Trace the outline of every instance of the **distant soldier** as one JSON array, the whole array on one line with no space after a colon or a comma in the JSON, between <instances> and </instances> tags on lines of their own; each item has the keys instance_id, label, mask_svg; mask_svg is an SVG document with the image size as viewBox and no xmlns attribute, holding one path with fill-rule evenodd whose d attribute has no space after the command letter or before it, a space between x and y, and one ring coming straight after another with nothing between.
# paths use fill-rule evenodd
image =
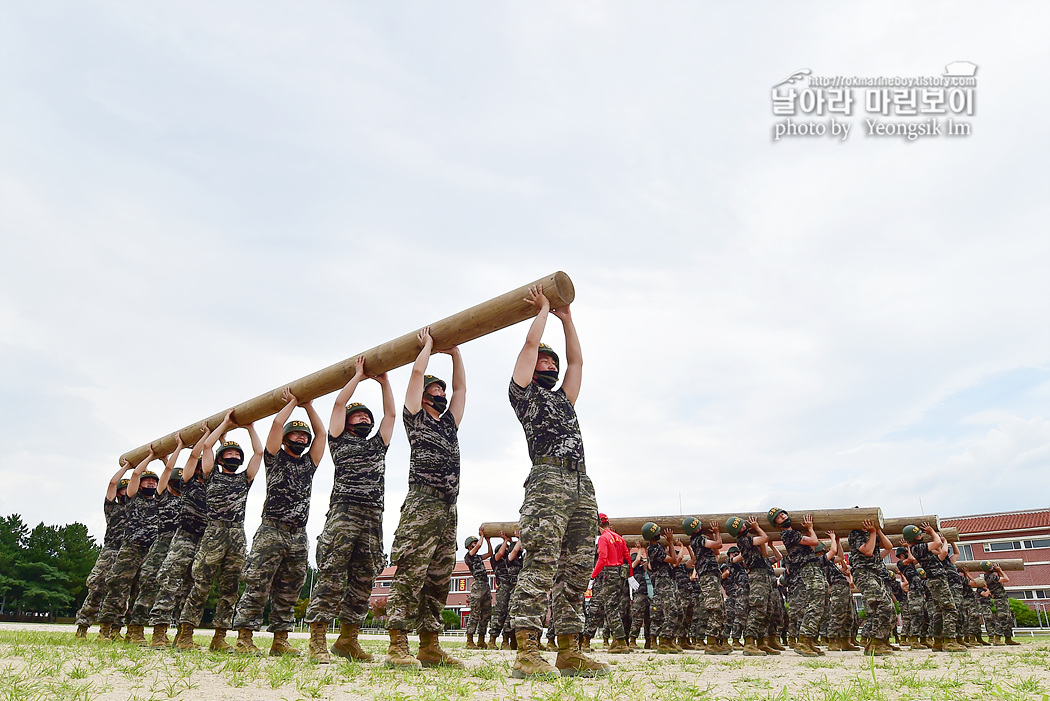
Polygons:
<instances>
[{"instance_id":1,"label":"distant soldier","mask_svg":"<svg viewBox=\"0 0 1050 701\"><path fill-rule=\"evenodd\" d=\"M882 562L882 549L892 549L892 544L872 521L865 520L862 529L855 529L850 531L848 538L851 550L850 565L854 581L864 598L866 615L866 623L869 627L870 637L864 653L878 656L894 653L888 641L895 616L895 611L890 593L879 572L879 566Z\"/></svg>"},{"instance_id":2,"label":"distant soldier","mask_svg":"<svg viewBox=\"0 0 1050 701\"><path fill-rule=\"evenodd\" d=\"M802 608L799 632L800 638L795 650L800 655L813 657L819 655L820 651L815 649L820 626L825 612L824 608L827 585L820 563L820 556L815 553L813 548L820 543L813 529L812 517L808 515L803 517L800 525L805 534L793 527L789 513L782 509L774 507L766 514L770 525L781 529L780 539L786 547L789 566L798 573L803 589L801 602Z\"/></svg>"},{"instance_id":3,"label":"distant soldier","mask_svg":"<svg viewBox=\"0 0 1050 701\"><path fill-rule=\"evenodd\" d=\"M769 537L754 518L745 521L742 517L734 517L727 520L726 531L737 538L737 544L749 577L749 607L743 651L744 656L765 656L767 652L758 647L758 641L766 635L769 625L771 589L773 585L773 570L765 556L765 545L770 541Z\"/></svg>"},{"instance_id":4,"label":"distant soldier","mask_svg":"<svg viewBox=\"0 0 1050 701\"><path fill-rule=\"evenodd\" d=\"M123 542L109 577L106 596L99 617L101 622L110 626L110 639L118 639L119 623L128 610L133 586L140 569L158 533L157 503L155 497L159 479L156 473L146 470L147 465L157 458L151 446L148 454L133 471L127 490L128 503ZM130 639L137 640L136 636L132 634Z\"/></svg>"},{"instance_id":5,"label":"distant soldier","mask_svg":"<svg viewBox=\"0 0 1050 701\"><path fill-rule=\"evenodd\" d=\"M723 636L726 620L726 614L721 585L722 581L718 567L717 556L722 546L722 540L718 522L709 523L710 536L703 534L703 525L700 519L694 517L683 520L683 530L690 538L690 550L694 557L695 582L699 592L696 610L693 615L698 622L696 629L699 637L706 636L707 640L703 648L708 655L728 655L732 650Z\"/></svg>"},{"instance_id":6,"label":"distant soldier","mask_svg":"<svg viewBox=\"0 0 1050 701\"><path fill-rule=\"evenodd\" d=\"M976 596L976 584L970 572L964 567L958 567L964 578L964 587L962 599L961 630L965 636L963 643L972 648L984 644L980 634L980 620Z\"/></svg>"},{"instance_id":7,"label":"distant soldier","mask_svg":"<svg viewBox=\"0 0 1050 701\"><path fill-rule=\"evenodd\" d=\"M734 545L727 550L727 561L721 574L723 587L726 593L726 599L727 621L725 631L725 635L733 649L742 649L744 632L746 627L749 611L750 589L748 572L743 563L743 559L738 546Z\"/></svg>"},{"instance_id":8,"label":"distant soldier","mask_svg":"<svg viewBox=\"0 0 1050 701\"><path fill-rule=\"evenodd\" d=\"M235 441L223 442L214 454L213 447L234 425L231 408L222 422L204 441L201 468L206 484L207 525L191 567L192 585L181 610L178 631L174 644L180 650L194 650L193 633L200 620L214 581L218 579L219 596L213 619L214 632L210 647L212 651L230 652L231 648L225 640L226 631L231 627L241 573L245 562L246 542L244 524L247 495L263 460L263 445L252 425L247 425L253 448L253 455L244 471L237 471L244 464L245 452Z\"/></svg>"},{"instance_id":9,"label":"distant soldier","mask_svg":"<svg viewBox=\"0 0 1050 701\"><path fill-rule=\"evenodd\" d=\"M129 481L123 478L124 474L133 467L122 459L120 467L109 480L104 503L104 513L106 521L106 529L103 540L103 547L86 581L85 587L88 592L76 618L77 629L76 638L85 638L89 627L94 623L106 592L106 587L110 573L121 547L126 516L127 486ZM100 632L99 639L109 639L109 625L105 624Z\"/></svg>"},{"instance_id":10,"label":"distant soldier","mask_svg":"<svg viewBox=\"0 0 1050 701\"><path fill-rule=\"evenodd\" d=\"M388 628L390 642L384 664L397 668L418 668L422 666L464 666L461 661L449 655L439 646L438 635L444 628L441 613L445 605L456 557L457 502L460 489L460 451L458 431L463 419L466 399L466 383L463 359L458 348L438 351L450 355L453 367L451 400L446 399L446 382L425 373L434 347L434 342L427 326L418 333L421 349L413 365L405 399L403 418L410 447L409 489L401 508L401 517L394 536L391 558L396 568L388 601ZM407 635L410 627L418 630L420 640L419 655L412 657Z\"/></svg>"},{"instance_id":11,"label":"distant soldier","mask_svg":"<svg viewBox=\"0 0 1050 701\"><path fill-rule=\"evenodd\" d=\"M503 636L502 649L516 649L516 642L508 625L509 601L522 566L520 540L510 538L502 530L499 535L502 541L492 556L493 569L496 583L496 597L489 630L490 636L489 648L495 649L498 637Z\"/></svg>"},{"instance_id":12,"label":"distant soldier","mask_svg":"<svg viewBox=\"0 0 1050 701\"><path fill-rule=\"evenodd\" d=\"M632 568L634 581L631 605L631 629L628 646L636 649L638 635L643 634L644 649L651 649L651 619L650 606L652 591L652 585L649 573L649 564L646 550L640 541L636 541L632 554Z\"/></svg>"},{"instance_id":13,"label":"distant soldier","mask_svg":"<svg viewBox=\"0 0 1050 701\"><path fill-rule=\"evenodd\" d=\"M826 554L822 555L821 565L829 592L829 607L827 636L830 640L828 651L855 651L859 649L851 644L849 634L851 618L852 597L848 580L839 568L838 564L842 557L838 536L835 531L827 531L826 535L830 538L830 547Z\"/></svg>"},{"instance_id":14,"label":"distant soldier","mask_svg":"<svg viewBox=\"0 0 1050 701\"><path fill-rule=\"evenodd\" d=\"M671 529L667 528L661 529L654 523L649 522L643 525L642 535L648 542L647 553L653 577L654 596L651 605L651 615L653 632L657 639L657 653L673 653L681 651L674 646L674 637L679 625L680 606L678 602L679 594L672 569L680 562L676 549ZM661 534L666 542L660 543Z\"/></svg>"},{"instance_id":15,"label":"distant soldier","mask_svg":"<svg viewBox=\"0 0 1050 701\"><path fill-rule=\"evenodd\" d=\"M934 649L950 652L962 652L968 649L956 642L957 612L948 581L946 569L942 561L948 557L947 549L943 541L932 526L924 522L920 527L909 525L903 529L902 545L908 546L912 554L922 566L927 575L926 582L936 609L936 617L934 634L935 640ZM931 540L929 544L923 542L923 530L928 534Z\"/></svg>"},{"instance_id":16,"label":"distant soldier","mask_svg":"<svg viewBox=\"0 0 1050 701\"><path fill-rule=\"evenodd\" d=\"M675 617L677 623L672 643L678 652L695 649L688 637L695 609L696 594L690 576L690 572L692 568L692 557L688 545L684 545L675 537L675 550L679 559L679 563L671 568L678 594L677 601L678 611Z\"/></svg>"},{"instance_id":17,"label":"distant soldier","mask_svg":"<svg viewBox=\"0 0 1050 701\"><path fill-rule=\"evenodd\" d=\"M978 608L984 624L985 631L989 639L987 644L994 645L993 638L995 634L995 630L994 613L992 607L992 597L986 582L985 586L977 589L978 600Z\"/></svg>"},{"instance_id":18,"label":"distant soldier","mask_svg":"<svg viewBox=\"0 0 1050 701\"><path fill-rule=\"evenodd\" d=\"M598 597L604 608L604 621L600 621L606 634L612 641L607 651L612 654L625 654L630 652L627 642L627 633L624 629L621 615L628 592L627 580L632 574L630 562L630 554L625 541L610 525L608 517L600 512L599 521L602 530L598 543L598 560L591 575L597 589Z\"/></svg>"},{"instance_id":19,"label":"distant soldier","mask_svg":"<svg viewBox=\"0 0 1050 701\"><path fill-rule=\"evenodd\" d=\"M492 594L488 580L488 571L485 562L492 554L491 540L484 536L484 530L479 528L479 536L468 536L464 544L467 552L463 559L472 575L472 583L468 600L471 609L466 628L467 649L487 649L485 634L492 612ZM486 553L479 554L482 544L487 546ZM476 631L479 637L478 643L473 642Z\"/></svg>"},{"instance_id":20,"label":"distant soldier","mask_svg":"<svg viewBox=\"0 0 1050 701\"><path fill-rule=\"evenodd\" d=\"M1009 606L1009 599L1004 586L1010 579L998 564L988 561L983 561L980 566L985 575L985 581L995 608L995 633L992 637L992 645L1020 645L1012 639L1013 615Z\"/></svg>"},{"instance_id":21,"label":"distant soldier","mask_svg":"<svg viewBox=\"0 0 1050 701\"><path fill-rule=\"evenodd\" d=\"M327 629L337 615L340 623L340 635L331 651L341 657L369 662L374 659L358 642L359 629L367 613L369 598L383 550L382 523L385 500L385 457L391 441L396 415L395 401L386 372L373 378L381 387L384 414L376 432L373 413L363 404L350 401L360 383L366 378L364 356L355 360L355 373L335 398L328 433L329 450L335 467L330 504L324 528L317 542L316 554L318 571L305 618L311 629L309 656L312 661L328 664Z\"/></svg>"},{"instance_id":22,"label":"distant soldier","mask_svg":"<svg viewBox=\"0 0 1050 701\"><path fill-rule=\"evenodd\" d=\"M902 615L907 617L909 636L904 642L912 649L929 649L922 641L924 625L924 612L925 598L922 592L923 584L917 569L917 562L911 557L906 547L897 547L895 553L898 559L898 570L908 585L907 607L902 610Z\"/></svg>"},{"instance_id":23,"label":"distant soldier","mask_svg":"<svg viewBox=\"0 0 1050 701\"><path fill-rule=\"evenodd\" d=\"M171 625L177 602L185 601L192 583L191 568L207 524L207 502L201 455L210 432L205 423L203 427L204 433L191 450L185 467L174 471L169 481L169 489L181 491L180 508L177 528L172 537L168 552L157 576L158 592L150 611L149 624L154 628L150 644L151 648L166 648L172 643L167 636L167 629Z\"/></svg>"}]
</instances>

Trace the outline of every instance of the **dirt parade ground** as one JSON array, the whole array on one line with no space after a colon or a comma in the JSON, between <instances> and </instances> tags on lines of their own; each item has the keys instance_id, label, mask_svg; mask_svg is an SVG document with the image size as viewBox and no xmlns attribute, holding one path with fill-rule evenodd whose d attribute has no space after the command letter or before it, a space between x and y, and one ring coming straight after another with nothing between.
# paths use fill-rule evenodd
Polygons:
<instances>
[{"instance_id":1,"label":"dirt parade ground","mask_svg":"<svg viewBox=\"0 0 1050 701\"><path fill-rule=\"evenodd\" d=\"M820 701L867 699L1001 700L1050 698L1050 638L1024 636L1020 647L987 647L957 654L909 651L875 659L855 653L831 653L813 660L787 652L777 657L709 656L693 652L666 656L645 651L620 656L597 651L595 655L613 665L612 674L600 679L560 678L524 681L510 678L511 651L466 651L462 642L443 640L442 644L466 661L466 670L429 669L418 672L392 671L379 664L357 664L336 658L332 665L313 665L304 658L258 658L206 652L159 652L120 643L96 643L94 631L86 641L74 639L72 626L0 625L0 700L73 699L83 701L187 699L273 700L322 699L374 699L378 701L489 699L595 700L616 698L643 701L710 699L778 700L797 699ZM362 643L376 655L386 650L383 636L368 636ZM306 635L293 636L294 645L305 651ZM199 631L195 641L206 644L208 631ZM270 640L267 634L258 635L260 643Z\"/></svg>"}]
</instances>

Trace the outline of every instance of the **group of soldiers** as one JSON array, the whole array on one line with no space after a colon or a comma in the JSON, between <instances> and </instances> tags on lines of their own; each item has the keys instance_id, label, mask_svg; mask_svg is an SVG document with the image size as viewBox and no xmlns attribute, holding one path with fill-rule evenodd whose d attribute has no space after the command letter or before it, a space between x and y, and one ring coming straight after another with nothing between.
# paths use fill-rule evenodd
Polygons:
<instances>
[{"instance_id":1,"label":"group of soldiers","mask_svg":"<svg viewBox=\"0 0 1050 701\"><path fill-rule=\"evenodd\" d=\"M682 529L690 538L678 540L670 530L649 522L643 526L643 541L636 541L627 558L622 545L611 562L602 541L623 542L609 527L601 535L593 582L594 587L581 646L589 651L591 638L602 628L610 653L623 653L635 648L644 629L644 647L664 654L694 649L720 656L739 650L747 656L776 655L789 647L802 656L815 657L830 651L857 651L882 656L900 650L890 639L914 649L959 652L978 645L1017 645L1012 636L1012 618L1004 585L1010 578L994 562L981 562L984 582L958 566L959 548L946 542L929 524L907 526L896 548L874 523L867 522L847 535L848 555L834 531L825 532L831 546L817 538L810 516L795 525L786 511L775 507L766 515L772 530L779 529L780 548L756 519L730 518L724 528L736 541L718 562L723 543L719 524L711 521L706 529L697 517L684 519ZM862 629L853 593L859 592L864 608ZM883 558L892 552L899 572L891 572ZM900 629L894 601L900 606ZM990 640L982 637L982 622Z\"/></svg>"}]
</instances>

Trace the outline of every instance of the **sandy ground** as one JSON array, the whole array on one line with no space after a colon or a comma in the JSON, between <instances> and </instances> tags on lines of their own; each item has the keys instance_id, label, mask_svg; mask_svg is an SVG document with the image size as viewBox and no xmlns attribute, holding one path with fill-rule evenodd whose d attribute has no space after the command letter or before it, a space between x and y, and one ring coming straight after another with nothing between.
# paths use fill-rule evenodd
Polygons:
<instances>
[{"instance_id":1,"label":"sandy ground","mask_svg":"<svg viewBox=\"0 0 1050 701\"><path fill-rule=\"evenodd\" d=\"M776 657L710 656L692 652L670 656L641 652L619 657L597 651L594 656L613 665L613 673L601 679L514 680L509 674L514 652L465 650L461 641L442 643L466 662L466 670L393 671L376 664L351 663L337 658L333 665L314 665L301 658L253 658L205 652L153 651L121 644L92 642L73 640L73 627L30 624L0 624L0 699L72 699L93 700L168 699L377 699L381 701L538 698L546 701L621 698L643 701L701 699L966 699L1043 699L1050 693L1050 639L1032 638L1019 647L986 647L959 654L908 651L873 660L856 653L834 653L812 660L789 652ZM367 635L363 644L374 653L385 651L385 637ZM211 631L200 631L195 640L206 644ZM256 635L260 648L270 640L269 633ZM305 650L305 633L290 636Z\"/></svg>"}]
</instances>

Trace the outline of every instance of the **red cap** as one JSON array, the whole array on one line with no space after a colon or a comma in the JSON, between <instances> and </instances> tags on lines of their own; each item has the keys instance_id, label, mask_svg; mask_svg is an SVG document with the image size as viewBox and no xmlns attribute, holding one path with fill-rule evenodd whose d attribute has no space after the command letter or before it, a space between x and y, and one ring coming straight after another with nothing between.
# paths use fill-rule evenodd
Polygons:
<instances>
[{"instance_id":1,"label":"red cap","mask_svg":"<svg viewBox=\"0 0 1050 701\"><path fill-rule=\"evenodd\" d=\"M603 513L599 513L598 516L600 523L608 523L609 519L607 515Z\"/></svg>"}]
</instances>

